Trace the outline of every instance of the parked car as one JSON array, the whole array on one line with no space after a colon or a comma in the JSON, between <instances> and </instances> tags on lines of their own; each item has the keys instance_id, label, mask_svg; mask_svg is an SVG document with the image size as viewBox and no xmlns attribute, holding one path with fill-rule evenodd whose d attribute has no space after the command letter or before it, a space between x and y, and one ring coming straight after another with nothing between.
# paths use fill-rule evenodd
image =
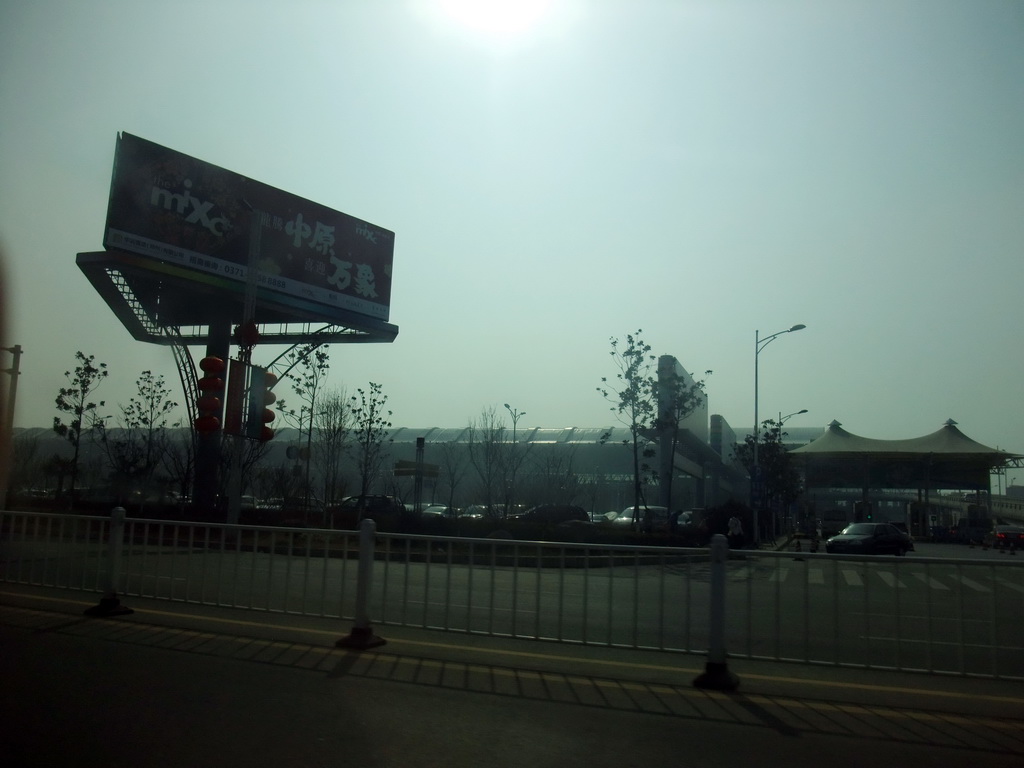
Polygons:
<instances>
[{"instance_id":1,"label":"parked car","mask_svg":"<svg viewBox=\"0 0 1024 768\"><path fill-rule=\"evenodd\" d=\"M334 521L335 526L342 529L357 529L362 519L374 519L381 528L394 530L400 528L415 514L408 511L404 504L394 497L382 495L348 496L338 505L327 510Z\"/></svg>"},{"instance_id":2,"label":"parked car","mask_svg":"<svg viewBox=\"0 0 1024 768\"><path fill-rule=\"evenodd\" d=\"M670 530L672 522L668 508L662 506L648 505L639 507L638 522L638 530L649 533L654 532L666 532ZM635 507L631 506L621 511L618 516L612 523L625 528L633 525Z\"/></svg>"},{"instance_id":3,"label":"parked car","mask_svg":"<svg viewBox=\"0 0 1024 768\"><path fill-rule=\"evenodd\" d=\"M476 519L484 519L484 518L497 520L504 518L504 507L496 504L489 505L477 504L473 504L466 507L459 516Z\"/></svg>"},{"instance_id":4,"label":"parked car","mask_svg":"<svg viewBox=\"0 0 1024 768\"><path fill-rule=\"evenodd\" d=\"M908 534L887 523L855 523L847 526L840 534L833 536L826 541L825 548L827 553L858 554L892 554L901 556L914 549L913 541Z\"/></svg>"},{"instance_id":5,"label":"parked car","mask_svg":"<svg viewBox=\"0 0 1024 768\"><path fill-rule=\"evenodd\" d=\"M983 541L985 546L1002 549L1024 549L1024 526L1008 525L996 525L985 537Z\"/></svg>"},{"instance_id":6,"label":"parked car","mask_svg":"<svg viewBox=\"0 0 1024 768\"><path fill-rule=\"evenodd\" d=\"M590 515L581 507L569 505L545 504L533 507L524 512L510 516L508 520L523 522L539 523L551 525L586 523L590 523Z\"/></svg>"}]
</instances>

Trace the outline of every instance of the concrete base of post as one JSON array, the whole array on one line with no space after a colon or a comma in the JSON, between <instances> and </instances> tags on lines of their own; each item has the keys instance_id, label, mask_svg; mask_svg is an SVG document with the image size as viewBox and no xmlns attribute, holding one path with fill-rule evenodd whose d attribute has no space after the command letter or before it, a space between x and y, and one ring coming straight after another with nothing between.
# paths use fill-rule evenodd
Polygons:
<instances>
[{"instance_id":1,"label":"concrete base of post","mask_svg":"<svg viewBox=\"0 0 1024 768\"><path fill-rule=\"evenodd\" d=\"M387 641L374 633L371 627L353 627L350 634L336 641L336 647L345 648L356 650L366 650L385 645Z\"/></svg>"},{"instance_id":2,"label":"concrete base of post","mask_svg":"<svg viewBox=\"0 0 1024 768\"><path fill-rule=\"evenodd\" d=\"M103 597L97 605L87 609L83 613L88 616L97 617L109 617L122 615L126 615L134 613L133 609L124 606L116 596L107 595Z\"/></svg>"},{"instance_id":3,"label":"concrete base of post","mask_svg":"<svg viewBox=\"0 0 1024 768\"><path fill-rule=\"evenodd\" d=\"M703 673L693 680L693 685L698 688L725 691L735 691L739 686L739 678L729 670L726 663L707 662Z\"/></svg>"}]
</instances>

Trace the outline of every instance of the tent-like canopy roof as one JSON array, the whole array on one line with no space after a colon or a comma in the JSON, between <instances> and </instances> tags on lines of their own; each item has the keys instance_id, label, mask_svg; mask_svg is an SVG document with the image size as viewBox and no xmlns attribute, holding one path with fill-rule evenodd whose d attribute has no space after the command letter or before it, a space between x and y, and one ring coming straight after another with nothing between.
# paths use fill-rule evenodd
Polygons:
<instances>
[{"instance_id":1,"label":"tent-like canopy roof","mask_svg":"<svg viewBox=\"0 0 1024 768\"><path fill-rule=\"evenodd\" d=\"M823 435L814 441L790 452L794 460L803 467L807 485L811 487L940 488L988 488L990 470L1020 459L1021 456L986 446L966 437L951 419L936 432L917 438L897 440L884 440L861 437L845 430L834 420Z\"/></svg>"},{"instance_id":2,"label":"tent-like canopy roof","mask_svg":"<svg viewBox=\"0 0 1024 768\"><path fill-rule=\"evenodd\" d=\"M839 422L833 421L821 437L806 445L791 451L793 455L837 456L868 455L879 458L894 458L929 455L943 457L961 456L974 458L991 457L995 465L1001 464L1000 459L1020 458L1013 454L988 447L969 438L956 427L956 422L950 419L938 430L930 434L917 438L893 440L885 440L861 437L844 430Z\"/></svg>"}]
</instances>

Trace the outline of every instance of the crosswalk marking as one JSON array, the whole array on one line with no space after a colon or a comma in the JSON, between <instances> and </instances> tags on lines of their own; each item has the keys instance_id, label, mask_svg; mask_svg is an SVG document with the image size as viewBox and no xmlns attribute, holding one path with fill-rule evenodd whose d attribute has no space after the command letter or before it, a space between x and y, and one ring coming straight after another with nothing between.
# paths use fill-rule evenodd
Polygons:
<instances>
[{"instance_id":1,"label":"crosswalk marking","mask_svg":"<svg viewBox=\"0 0 1024 768\"><path fill-rule=\"evenodd\" d=\"M841 572L848 586L863 587L863 581L857 571L850 569L842 569Z\"/></svg>"},{"instance_id":2,"label":"crosswalk marking","mask_svg":"<svg viewBox=\"0 0 1024 768\"><path fill-rule=\"evenodd\" d=\"M799 588L802 584L816 587L834 584L855 588L874 587L904 590L913 587L948 593L959 588L981 594L990 594L999 590L1010 590L1024 596L1024 581L998 576L994 573L989 577L978 580L944 570L936 573L929 569L921 570L915 567L898 567L888 570L870 565L866 567L859 567L855 564L820 565L814 562L773 563L769 568L747 565L739 565L729 570L729 578L734 582L753 580Z\"/></svg>"},{"instance_id":3,"label":"crosswalk marking","mask_svg":"<svg viewBox=\"0 0 1024 768\"><path fill-rule=\"evenodd\" d=\"M953 575L951 578L955 579L969 588L981 593L987 593L991 592L991 589L967 577L957 575Z\"/></svg>"},{"instance_id":4,"label":"crosswalk marking","mask_svg":"<svg viewBox=\"0 0 1024 768\"><path fill-rule=\"evenodd\" d=\"M808 568L806 574L806 581L811 584L821 585L825 584L824 570L821 568ZM786 581L791 570L787 568L784 569L776 568L768 578L768 582L773 582L782 583Z\"/></svg>"},{"instance_id":5,"label":"crosswalk marking","mask_svg":"<svg viewBox=\"0 0 1024 768\"><path fill-rule=\"evenodd\" d=\"M878 571L878 576L890 587L904 589L907 585L895 577L892 573L885 571Z\"/></svg>"},{"instance_id":6,"label":"crosswalk marking","mask_svg":"<svg viewBox=\"0 0 1024 768\"><path fill-rule=\"evenodd\" d=\"M996 581L1005 587L1018 592L1024 594L1024 585L1018 584L996 576Z\"/></svg>"},{"instance_id":7,"label":"crosswalk marking","mask_svg":"<svg viewBox=\"0 0 1024 768\"><path fill-rule=\"evenodd\" d=\"M915 572L912 575L931 588L940 591L949 591L949 588L941 582L923 573Z\"/></svg>"}]
</instances>

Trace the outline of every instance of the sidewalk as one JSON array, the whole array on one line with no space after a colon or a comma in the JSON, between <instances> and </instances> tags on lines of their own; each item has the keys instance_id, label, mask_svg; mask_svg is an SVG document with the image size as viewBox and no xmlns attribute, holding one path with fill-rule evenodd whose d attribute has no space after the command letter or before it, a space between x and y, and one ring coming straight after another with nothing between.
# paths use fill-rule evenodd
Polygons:
<instances>
[{"instance_id":1,"label":"sidewalk","mask_svg":"<svg viewBox=\"0 0 1024 768\"><path fill-rule=\"evenodd\" d=\"M658 652L587 647L375 626L387 644L371 651L345 651L334 646L352 628L335 621L141 600L124 600L136 613L112 619L86 618L89 595L0 585L0 691L0 748L6 766L275 766L561 766L796 766L861 766L884 760L891 765L1018 766L1024 758L1024 690L1021 683L743 661L729 665L742 682L734 695L696 689L691 682L704 669L702 658Z\"/></svg>"}]
</instances>

